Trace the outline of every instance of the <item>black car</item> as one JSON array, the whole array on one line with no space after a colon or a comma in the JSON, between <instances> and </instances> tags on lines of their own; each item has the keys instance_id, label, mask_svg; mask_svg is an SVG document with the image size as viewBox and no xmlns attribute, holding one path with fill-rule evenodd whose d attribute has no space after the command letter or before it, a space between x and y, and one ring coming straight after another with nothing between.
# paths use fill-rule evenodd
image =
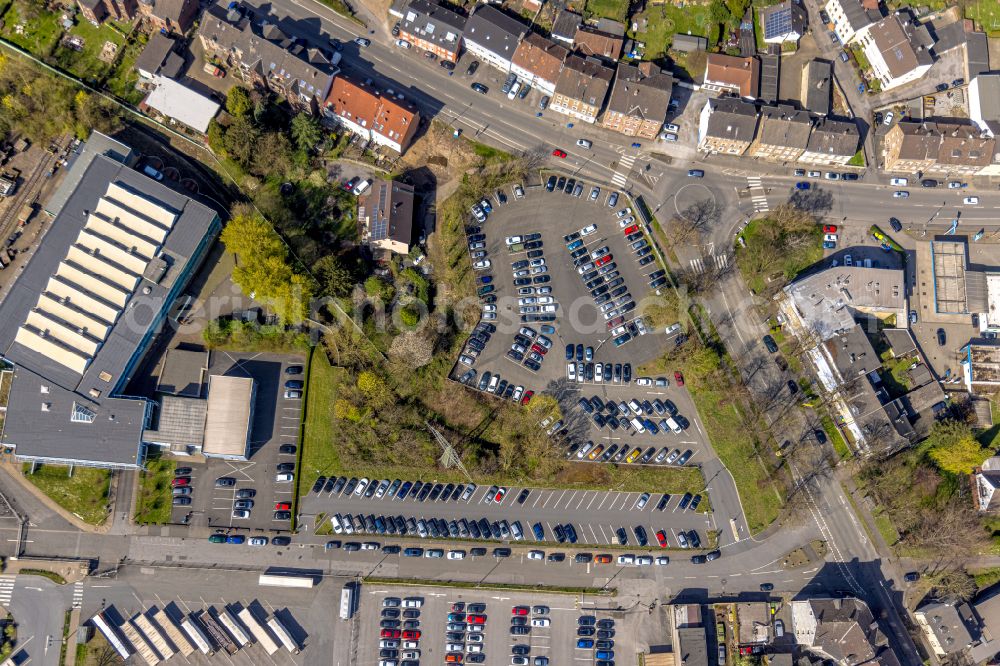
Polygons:
<instances>
[{"instance_id":1,"label":"black car","mask_svg":"<svg viewBox=\"0 0 1000 666\"><path fill-rule=\"evenodd\" d=\"M271 544L275 546L288 546L291 542L291 538L286 536L276 536L271 539Z\"/></svg>"},{"instance_id":2,"label":"black car","mask_svg":"<svg viewBox=\"0 0 1000 666\"><path fill-rule=\"evenodd\" d=\"M889 218L889 223L892 229L896 232L902 232L902 225L900 221L894 217Z\"/></svg>"},{"instance_id":3,"label":"black car","mask_svg":"<svg viewBox=\"0 0 1000 666\"><path fill-rule=\"evenodd\" d=\"M592 554L588 553L577 553L574 557L574 561L578 563L587 563L592 562L593 558Z\"/></svg>"},{"instance_id":4,"label":"black car","mask_svg":"<svg viewBox=\"0 0 1000 666\"><path fill-rule=\"evenodd\" d=\"M280 473L285 473L294 472L295 468L295 463L281 463L276 466L276 470Z\"/></svg>"},{"instance_id":5,"label":"black car","mask_svg":"<svg viewBox=\"0 0 1000 666\"><path fill-rule=\"evenodd\" d=\"M946 343L946 334L944 328L938 328L936 334L936 335L939 346L944 346Z\"/></svg>"},{"instance_id":6,"label":"black car","mask_svg":"<svg viewBox=\"0 0 1000 666\"><path fill-rule=\"evenodd\" d=\"M620 545L626 545L628 541L626 532L623 527L619 527L616 531L617 540Z\"/></svg>"},{"instance_id":7,"label":"black car","mask_svg":"<svg viewBox=\"0 0 1000 666\"><path fill-rule=\"evenodd\" d=\"M303 370L303 366L299 365L291 365L286 367L285 373L289 375L297 375L302 374Z\"/></svg>"},{"instance_id":8,"label":"black car","mask_svg":"<svg viewBox=\"0 0 1000 666\"><path fill-rule=\"evenodd\" d=\"M285 382L284 388L288 389L295 390L300 390L304 388L304 382L301 380L289 380Z\"/></svg>"},{"instance_id":9,"label":"black car","mask_svg":"<svg viewBox=\"0 0 1000 666\"><path fill-rule=\"evenodd\" d=\"M291 519L291 512L287 511L274 511L274 520L278 520L282 521Z\"/></svg>"},{"instance_id":10,"label":"black car","mask_svg":"<svg viewBox=\"0 0 1000 666\"><path fill-rule=\"evenodd\" d=\"M771 335L765 335L762 339L763 343L768 351L771 353L777 353L779 349L775 341Z\"/></svg>"},{"instance_id":11,"label":"black car","mask_svg":"<svg viewBox=\"0 0 1000 666\"><path fill-rule=\"evenodd\" d=\"M216 479L215 483L215 487L231 487L236 485L236 479L232 477L221 477Z\"/></svg>"},{"instance_id":12,"label":"black car","mask_svg":"<svg viewBox=\"0 0 1000 666\"><path fill-rule=\"evenodd\" d=\"M594 616L585 615L578 618L578 626L594 626L596 623L596 617Z\"/></svg>"},{"instance_id":13,"label":"black car","mask_svg":"<svg viewBox=\"0 0 1000 666\"><path fill-rule=\"evenodd\" d=\"M691 557L691 562L694 564L702 564L707 561L706 556L702 555L696 555Z\"/></svg>"},{"instance_id":14,"label":"black car","mask_svg":"<svg viewBox=\"0 0 1000 666\"><path fill-rule=\"evenodd\" d=\"M692 493L685 493L682 497L679 503L677 508L683 510L687 508L690 503L692 499Z\"/></svg>"},{"instance_id":15,"label":"black car","mask_svg":"<svg viewBox=\"0 0 1000 666\"><path fill-rule=\"evenodd\" d=\"M936 188L938 185L938 181L931 179L922 179L921 182L921 186L925 188Z\"/></svg>"},{"instance_id":16,"label":"black car","mask_svg":"<svg viewBox=\"0 0 1000 666\"><path fill-rule=\"evenodd\" d=\"M297 446L290 444L286 444L279 447L279 454L294 455L297 450Z\"/></svg>"},{"instance_id":17,"label":"black car","mask_svg":"<svg viewBox=\"0 0 1000 666\"><path fill-rule=\"evenodd\" d=\"M564 190L563 190L565 194L571 194L576 184L575 178L570 178L566 183Z\"/></svg>"},{"instance_id":18,"label":"black car","mask_svg":"<svg viewBox=\"0 0 1000 666\"><path fill-rule=\"evenodd\" d=\"M524 488L517 498L517 504L523 504L529 496L530 492L529 488Z\"/></svg>"},{"instance_id":19,"label":"black car","mask_svg":"<svg viewBox=\"0 0 1000 666\"><path fill-rule=\"evenodd\" d=\"M656 507L656 510L661 511L665 510L671 498L671 494L664 494L661 498Z\"/></svg>"},{"instance_id":20,"label":"black car","mask_svg":"<svg viewBox=\"0 0 1000 666\"><path fill-rule=\"evenodd\" d=\"M475 91L479 93L484 95L488 93L488 87L477 82L471 83L471 88ZM473 64L478 64L477 62Z\"/></svg>"},{"instance_id":21,"label":"black car","mask_svg":"<svg viewBox=\"0 0 1000 666\"><path fill-rule=\"evenodd\" d=\"M190 476L193 470L189 467L179 467L174 470L174 477Z\"/></svg>"},{"instance_id":22,"label":"black car","mask_svg":"<svg viewBox=\"0 0 1000 666\"><path fill-rule=\"evenodd\" d=\"M511 553L511 549L507 548L493 548L493 556L497 558L503 558L510 557Z\"/></svg>"},{"instance_id":23,"label":"black car","mask_svg":"<svg viewBox=\"0 0 1000 666\"><path fill-rule=\"evenodd\" d=\"M446 60L440 60L440 66L448 71L455 71L455 65L453 62Z\"/></svg>"},{"instance_id":24,"label":"black car","mask_svg":"<svg viewBox=\"0 0 1000 666\"><path fill-rule=\"evenodd\" d=\"M554 190L557 180L557 176L553 175L548 179L545 187L547 191L551 192Z\"/></svg>"},{"instance_id":25,"label":"black car","mask_svg":"<svg viewBox=\"0 0 1000 666\"><path fill-rule=\"evenodd\" d=\"M851 172L842 174L842 180L847 181L855 181L859 180L859 175L856 173L849 173Z\"/></svg>"},{"instance_id":26,"label":"black car","mask_svg":"<svg viewBox=\"0 0 1000 666\"><path fill-rule=\"evenodd\" d=\"M530 654L530 646L526 645L513 645L511 648L512 655L517 656L522 656Z\"/></svg>"},{"instance_id":27,"label":"black car","mask_svg":"<svg viewBox=\"0 0 1000 666\"><path fill-rule=\"evenodd\" d=\"M530 633L530 627L526 626L510 626L510 635L526 635Z\"/></svg>"},{"instance_id":28,"label":"black car","mask_svg":"<svg viewBox=\"0 0 1000 666\"><path fill-rule=\"evenodd\" d=\"M906 582L915 582L920 579L920 574L917 572L909 572L903 575Z\"/></svg>"},{"instance_id":29,"label":"black car","mask_svg":"<svg viewBox=\"0 0 1000 666\"><path fill-rule=\"evenodd\" d=\"M326 482L326 476L320 476L315 481L311 490L312 493L317 493L321 492Z\"/></svg>"},{"instance_id":30,"label":"black car","mask_svg":"<svg viewBox=\"0 0 1000 666\"><path fill-rule=\"evenodd\" d=\"M773 584L769 583L764 583L760 585L760 590L764 592L769 592L773 590L774 588Z\"/></svg>"},{"instance_id":31,"label":"black car","mask_svg":"<svg viewBox=\"0 0 1000 666\"><path fill-rule=\"evenodd\" d=\"M250 499L254 498L256 494L256 489L248 488L236 490L235 499Z\"/></svg>"},{"instance_id":32,"label":"black car","mask_svg":"<svg viewBox=\"0 0 1000 666\"><path fill-rule=\"evenodd\" d=\"M590 637L595 635L596 631L593 626L579 626L576 633L578 637Z\"/></svg>"},{"instance_id":33,"label":"black car","mask_svg":"<svg viewBox=\"0 0 1000 666\"><path fill-rule=\"evenodd\" d=\"M466 71L466 75L473 75L477 70L480 64L478 61L473 60L469 65Z\"/></svg>"},{"instance_id":34,"label":"black car","mask_svg":"<svg viewBox=\"0 0 1000 666\"><path fill-rule=\"evenodd\" d=\"M632 529L638 542L641 547L645 547L648 543L648 539L647 534L645 530L642 526L636 526Z\"/></svg>"},{"instance_id":35,"label":"black car","mask_svg":"<svg viewBox=\"0 0 1000 666\"><path fill-rule=\"evenodd\" d=\"M622 383L628 383L631 381L632 373L631 363L625 363L622 367Z\"/></svg>"},{"instance_id":36,"label":"black car","mask_svg":"<svg viewBox=\"0 0 1000 666\"><path fill-rule=\"evenodd\" d=\"M699 493L693 497L689 506L689 510L694 511L696 510L701 501L702 497Z\"/></svg>"}]
</instances>

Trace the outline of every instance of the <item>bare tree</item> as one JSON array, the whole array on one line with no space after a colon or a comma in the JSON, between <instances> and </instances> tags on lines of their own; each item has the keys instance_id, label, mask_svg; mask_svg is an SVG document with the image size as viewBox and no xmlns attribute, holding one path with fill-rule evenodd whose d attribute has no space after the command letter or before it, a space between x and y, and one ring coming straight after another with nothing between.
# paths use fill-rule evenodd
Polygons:
<instances>
[{"instance_id":1,"label":"bare tree","mask_svg":"<svg viewBox=\"0 0 1000 666\"><path fill-rule=\"evenodd\" d=\"M668 224L669 233L674 244L688 244L696 242L721 218L721 212L712 199L704 199L693 203L671 218Z\"/></svg>"}]
</instances>

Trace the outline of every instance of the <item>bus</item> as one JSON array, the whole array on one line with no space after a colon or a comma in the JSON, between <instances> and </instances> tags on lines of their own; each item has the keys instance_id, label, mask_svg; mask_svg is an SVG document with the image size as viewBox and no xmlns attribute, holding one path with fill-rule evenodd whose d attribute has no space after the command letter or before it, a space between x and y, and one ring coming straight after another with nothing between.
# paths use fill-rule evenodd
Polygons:
<instances>
[{"instance_id":1,"label":"bus","mask_svg":"<svg viewBox=\"0 0 1000 666\"><path fill-rule=\"evenodd\" d=\"M310 588L314 587L314 578L311 576L305 576L285 574L269 574L263 573L259 575L258 585L263 586L292 587L299 588Z\"/></svg>"},{"instance_id":2,"label":"bus","mask_svg":"<svg viewBox=\"0 0 1000 666\"><path fill-rule=\"evenodd\" d=\"M343 620L349 620L353 614L354 608L354 582L350 582L345 584L342 591L340 607L340 618Z\"/></svg>"}]
</instances>

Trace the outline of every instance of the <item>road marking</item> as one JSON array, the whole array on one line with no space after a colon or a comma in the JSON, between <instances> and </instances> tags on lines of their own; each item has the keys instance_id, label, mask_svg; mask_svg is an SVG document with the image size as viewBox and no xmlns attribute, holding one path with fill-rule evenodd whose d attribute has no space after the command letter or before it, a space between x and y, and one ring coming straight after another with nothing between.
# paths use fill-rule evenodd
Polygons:
<instances>
[{"instance_id":1,"label":"road marking","mask_svg":"<svg viewBox=\"0 0 1000 666\"><path fill-rule=\"evenodd\" d=\"M728 265L728 254L724 254L720 255L714 255L715 260L717 268L721 270L726 268Z\"/></svg>"},{"instance_id":2,"label":"road marking","mask_svg":"<svg viewBox=\"0 0 1000 666\"><path fill-rule=\"evenodd\" d=\"M81 608L83 604L83 597L84 593L82 581L78 581L74 584L74 588L72 606L74 608Z\"/></svg>"},{"instance_id":3,"label":"road marking","mask_svg":"<svg viewBox=\"0 0 1000 666\"><path fill-rule=\"evenodd\" d=\"M769 206L766 196L766 191L763 186L760 176L748 176L747 181L755 211L760 212L768 212Z\"/></svg>"},{"instance_id":4,"label":"road marking","mask_svg":"<svg viewBox=\"0 0 1000 666\"><path fill-rule=\"evenodd\" d=\"M696 258L689 261L692 271L699 274L705 272L704 260L700 258Z\"/></svg>"}]
</instances>

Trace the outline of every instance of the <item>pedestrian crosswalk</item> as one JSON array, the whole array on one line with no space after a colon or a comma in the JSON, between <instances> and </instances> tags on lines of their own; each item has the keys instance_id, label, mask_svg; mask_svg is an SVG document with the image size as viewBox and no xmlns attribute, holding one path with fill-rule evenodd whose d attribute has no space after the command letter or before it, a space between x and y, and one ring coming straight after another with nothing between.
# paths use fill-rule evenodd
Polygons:
<instances>
[{"instance_id":1,"label":"pedestrian crosswalk","mask_svg":"<svg viewBox=\"0 0 1000 666\"><path fill-rule=\"evenodd\" d=\"M0 606L9 606L13 594L15 581L15 576L11 575L0 575Z\"/></svg>"},{"instance_id":2,"label":"pedestrian crosswalk","mask_svg":"<svg viewBox=\"0 0 1000 666\"><path fill-rule=\"evenodd\" d=\"M82 581L77 581L74 585L72 607L75 608L81 608L83 604L84 587Z\"/></svg>"},{"instance_id":3,"label":"pedestrian crosswalk","mask_svg":"<svg viewBox=\"0 0 1000 666\"><path fill-rule=\"evenodd\" d=\"M637 157L630 155L623 155L619 161L619 166L612 178L612 183L618 187L624 187L628 180L628 176Z\"/></svg>"},{"instance_id":4,"label":"pedestrian crosswalk","mask_svg":"<svg viewBox=\"0 0 1000 666\"><path fill-rule=\"evenodd\" d=\"M747 181L751 196L751 200L754 206L755 212L767 212L769 208L768 202L766 196L766 191L762 183L762 179L758 176L748 176Z\"/></svg>"},{"instance_id":5,"label":"pedestrian crosswalk","mask_svg":"<svg viewBox=\"0 0 1000 666\"><path fill-rule=\"evenodd\" d=\"M729 254L716 255L712 254L705 257L690 259L689 262L692 271L696 273L704 273L706 269L705 261L708 260L709 264L714 264L716 269L721 271L728 267L729 259Z\"/></svg>"}]
</instances>

